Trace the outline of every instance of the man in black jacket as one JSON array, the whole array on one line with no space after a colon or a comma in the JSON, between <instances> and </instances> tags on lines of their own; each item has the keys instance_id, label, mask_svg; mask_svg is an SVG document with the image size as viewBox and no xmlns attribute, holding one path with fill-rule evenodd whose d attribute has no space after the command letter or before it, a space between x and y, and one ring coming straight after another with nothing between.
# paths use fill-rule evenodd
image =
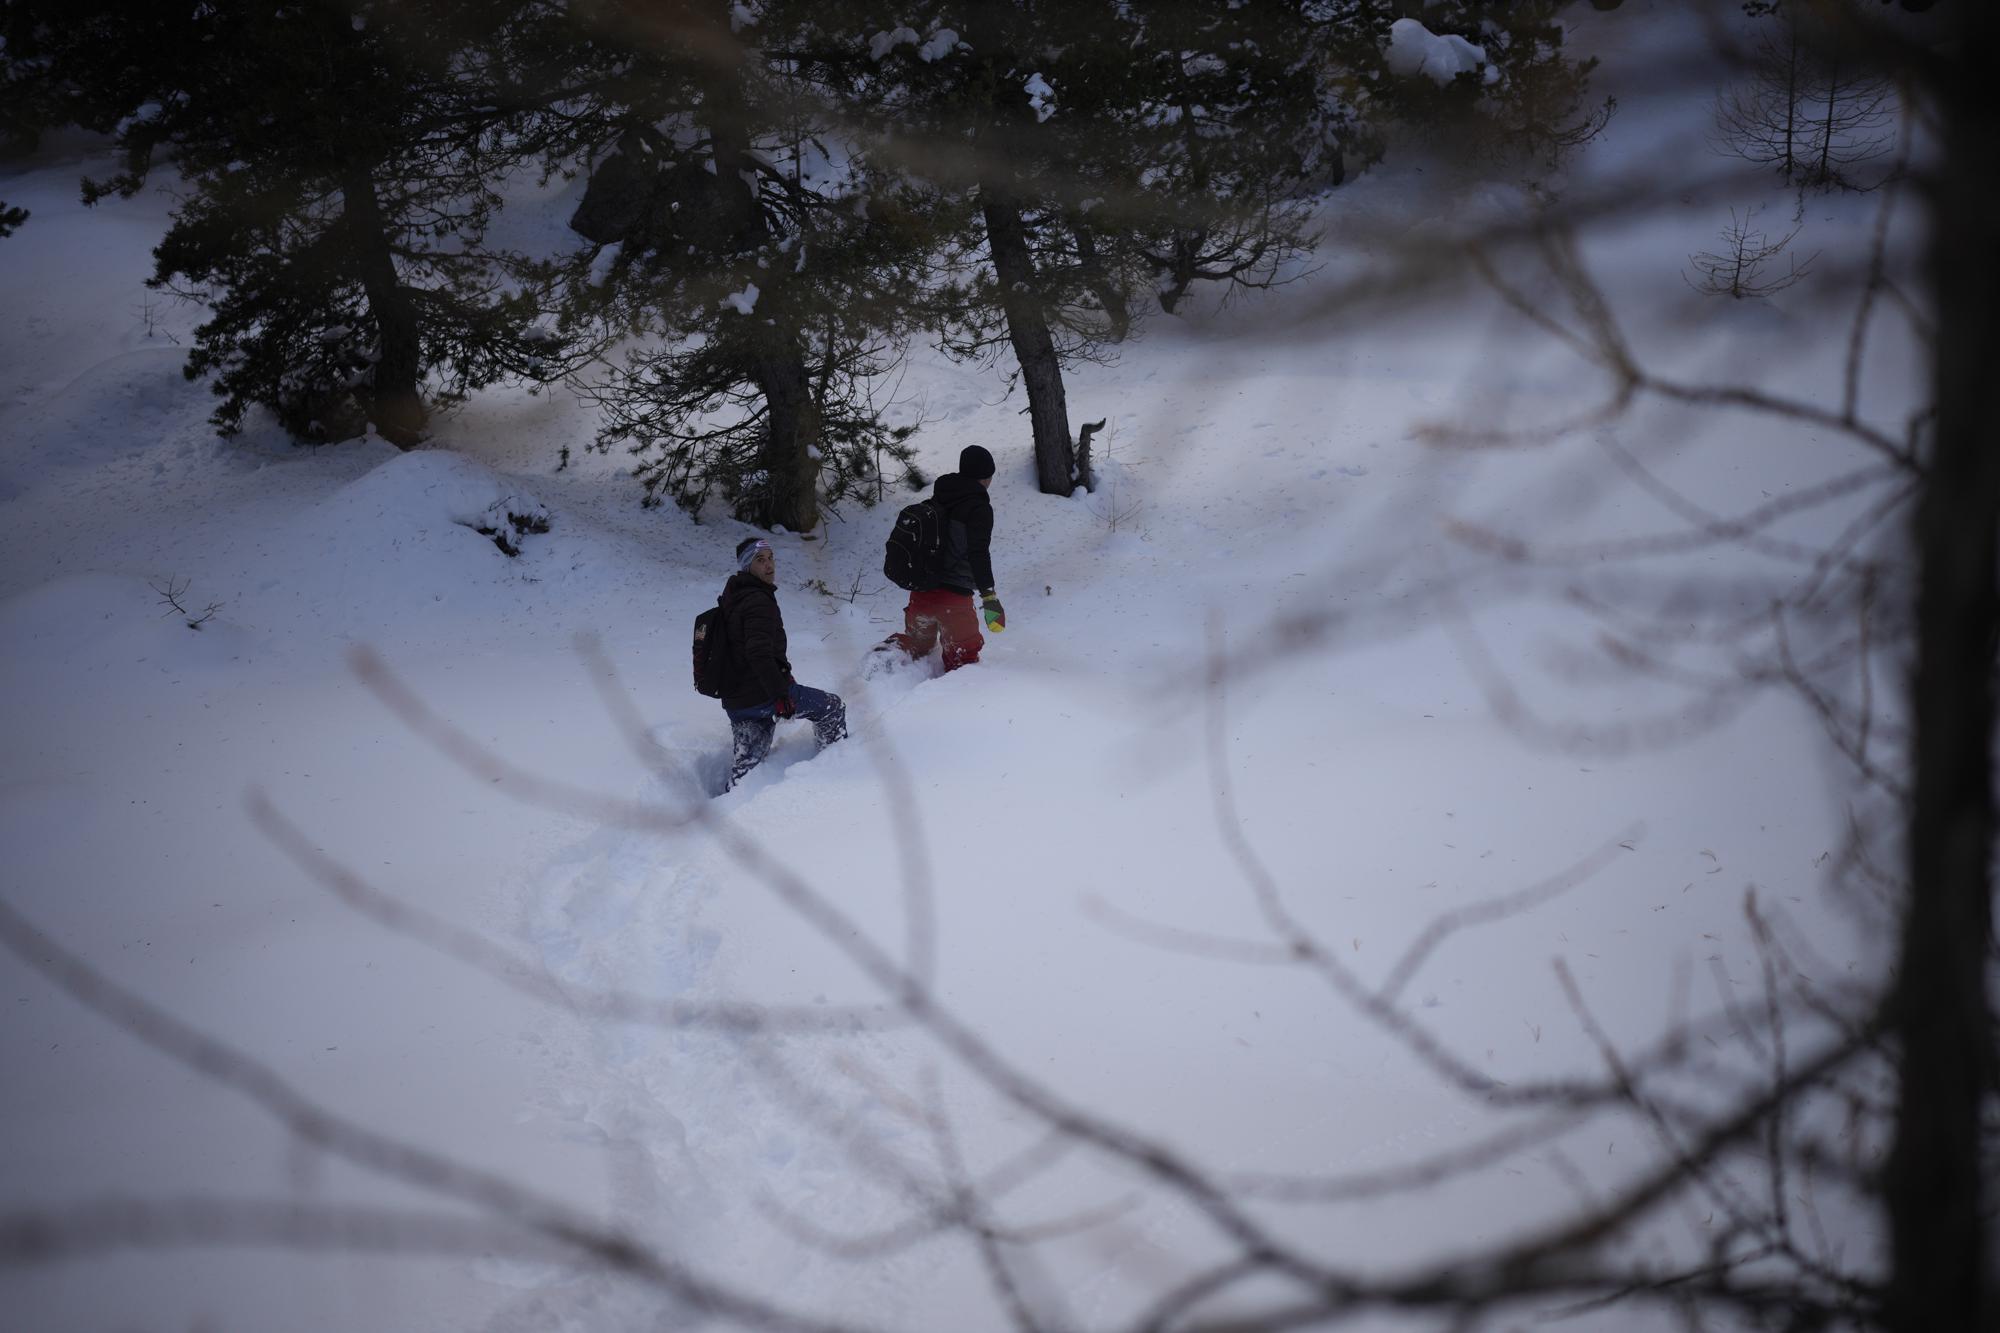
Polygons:
<instances>
[{"instance_id":1,"label":"man in black jacket","mask_svg":"<svg viewBox=\"0 0 2000 1333\"><path fill-rule=\"evenodd\" d=\"M996 467L988 450L974 444L961 451L958 471L938 477L931 497L944 516L941 566L934 586L912 591L905 610L905 632L891 636L881 647L897 646L913 658L924 658L941 637L945 672L977 661L984 642L979 628L982 614L987 628L996 633L1005 630L1005 613L996 594L989 549L994 517L988 492ZM971 599L976 588L981 598L980 612L975 613Z\"/></svg>"},{"instance_id":2,"label":"man in black jacket","mask_svg":"<svg viewBox=\"0 0 2000 1333\"><path fill-rule=\"evenodd\" d=\"M727 650L721 702L732 723L733 755L731 788L768 755L777 719L796 717L813 723L819 750L847 736L843 701L838 696L797 684L792 677L785 632L775 593L775 555L767 540L747 537L736 549L737 571L727 582L720 599Z\"/></svg>"}]
</instances>

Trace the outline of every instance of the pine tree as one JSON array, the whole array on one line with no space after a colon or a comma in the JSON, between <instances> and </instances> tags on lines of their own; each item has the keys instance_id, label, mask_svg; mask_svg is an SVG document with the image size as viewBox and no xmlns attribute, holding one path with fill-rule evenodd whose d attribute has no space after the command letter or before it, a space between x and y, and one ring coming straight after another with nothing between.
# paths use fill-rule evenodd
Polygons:
<instances>
[{"instance_id":1,"label":"pine tree","mask_svg":"<svg viewBox=\"0 0 2000 1333\"><path fill-rule=\"evenodd\" d=\"M770 0L763 12L809 10L797 27L798 68L844 107L878 156L964 201L970 225L946 251L937 323L947 351L976 356L1011 347L1027 395L1040 489L1060 495L1089 480L1071 441L1063 367L1112 354L1154 297L1171 313L1196 281L1266 287L1313 248L1310 214L1320 194L1381 153L1380 126L1388 121L1473 124L1488 147L1551 160L1600 130L1611 108L1585 105L1590 65L1564 56L1552 0L1441 0L1422 8L1426 23L1485 39L1491 54L1482 73L1449 86L1386 77L1384 46L1406 6L1386 0L1169 0L1141 6L1102 0L901 3L894 0Z\"/></svg>"},{"instance_id":2,"label":"pine tree","mask_svg":"<svg viewBox=\"0 0 2000 1333\"><path fill-rule=\"evenodd\" d=\"M28 157L38 147L41 129L57 119L51 108L52 92L36 37L37 24L30 20L26 4L19 0L0 0L0 162ZM0 239L6 239L29 218L28 211L0 200Z\"/></svg>"},{"instance_id":3,"label":"pine tree","mask_svg":"<svg viewBox=\"0 0 2000 1333\"><path fill-rule=\"evenodd\" d=\"M1789 232L1775 236L1754 227L1757 208L1751 207L1740 215L1732 207L1729 224L1721 230L1721 249L1699 252L1690 256L1689 264L1697 276L1686 281L1703 294L1726 295L1736 299L1768 297L1794 286L1808 274L1817 255L1802 260L1786 253L1802 227L1796 223ZM1787 267L1781 272L1769 271L1780 256L1787 256Z\"/></svg>"},{"instance_id":4,"label":"pine tree","mask_svg":"<svg viewBox=\"0 0 2000 1333\"><path fill-rule=\"evenodd\" d=\"M1385 5L1357 0L1355 10L1367 12L1378 49L1373 54L1348 43L1343 52L1365 76L1360 91L1365 112L1378 126L1399 126L1445 151L1489 167L1497 162L1533 173L1555 169L1567 155L1603 131L1616 110L1615 98L1592 101L1589 79L1597 64L1595 58L1573 59L1566 50L1566 32L1558 17L1564 0L1432 0L1400 16L1438 36L1462 39L1479 60L1447 80L1434 72L1395 71L1382 57L1393 41Z\"/></svg>"},{"instance_id":5,"label":"pine tree","mask_svg":"<svg viewBox=\"0 0 2000 1333\"><path fill-rule=\"evenodd\" d=\"M1536 167L1553 171L1573 151L1600 134L1618 109L1615 97L1592 102L1589 79L1598 62L1594 57L1577 60L1566 54L1565 31L1557 16L1562 6L1559 0L1516 0L1495 15L1487 15L1480 28L1488 58L1498 75L1483 99L1484 122L1492 130L1485 139L1521 155Z\"/></svg>"},{"instance_id":6,"label":"pine tree","mask_svg":"<svg viewBox=\"0 0 2000 1333\"><path fill-rule=\"evenodd\" d=\"M1344 153L1364 138L1356 113L1351 50L1367 44L1373 25L1350 7L1249 0L1242 4L1178 3L1149 10L1133 65L1130 92L1119 113L1133 139L1132 175L1138 188L1123 227L1147 262L1162 310L1172 313L1196 281L1218 281L1240 288L1269 287L1287 262L1310 252L1314 239L1308 221L1316 194L1345 180Z\"/></svg>"},{"instance_id":7,"label":"pine tree","mask_svg":"<svg viewBox=\"0 0 2000 1333\"><path fill-rule=\"evenodd\" d=\"M1121 186L1118 156L1102 151L1118 131L1100 120L1127 73L1129 14L1097 0L1060 4L1016 0L1012 3L965 7L957 31L937 22L922 45L901 41L884 54L883 65L903 71L914 89L929 84L930 113L914 127L934 140L962 134L969 149L969 178L944 183L969 188L983 233L987 264L973 283L959 288L957 332L945 345L964 353L992 345L996 326L1005 330L1028 402L1038 485L1042 493L1064 495L1090 480L1080 469L1070 425L1062 366L1124 331L1126 298L1101 264L1064 265L1060 257L1087 253L1088 204ZM958 42L947 45L946 32L958 32ZM1101 310L1109 325L1090 321Z\"/></svg>"},{"instance_id":8,"label":"pine tree","mask_svg":"<svg viewBox=\"0 0 2000 1333\"><path fill-rule=\"evenodd\" d=\"M948 351L978 357L1010 344L1026 386L1041 489L1065 495L1079 482L1061 373L1063 360L1124 329L1127 284L1095 246L1084 215L1097 187L1098 162L1065 150L1053 86L1066 83L1080 100L1119 77L1118 7L1103 0L1058 5L1040 0L961 6L944 3L894 4L889 0L769 1L762 12L789 35L795 76L812 84L882 171L922 182L936 191L942 228L928 316Z\"/></svg>"},{"instance_id":9,"label":"pine tree","mask_svg":"<svg viewBox=\"0 0 2000 1333\"><path fill-rule=\"evenodd\" d=\"M1750 76L1744 85L1722 96L1716 107L1716 148L1755 164L1772 167L1784 181L1802 189L1861 189L1855 171L1886 153L1896 113L1893 89L1886 80L1870 72L1812 14L1786 9L1778 11L1760 33L1750 57Z\"/></svg>"},{"instance_id":10,"label":"pine tree","mask_svg":"<svg viewBox=\"0 0 2000 1333\"><path fill-rule=\"evenodd\" d=\"M694 514L718 493L744 521L803 532L818 526L822 502L873 501L885 488L884 458L897 465L898 482L912 482L910 428L886 425L873 389L898 354L928 248L922 193L874 172L863 157L829 135L834 127L767 49L786 37L781 15L739 13L732 25L718 8L604 5L592 15L596 37L621 70L622 90L599 106L600 135L616 134L616 151L600 163L575 225L603 244L572 317L648 336L594 393L607 417L593 447L632 452L650 504L669 497Z\"/></svg>"},{"instance_id":11,"label":"pine tree","mask_svg":"<svg viewBox=\"0 0 2000 1333\"><path fill-rule=\"evenodd\" d=\"M928 181L965 210L956 243L944 247L936 323L946 350L971 357L1011 348L1027 396L1040 489L1059 495L1089 481L1071 437L1063 367L1109 354L1142 314L1141 299L1164 289L1172 306L1193 281L1213 278L1260 286L1306 244L1301 186L1330 161L1328 119L1300 43L1312 5L1196 0L1146 7L1095 0L896 4L881 0L838 0L797 8L799 69L839 103L883 162Z\"/></svg>"},{"instance_id":12,"label":"pine tree","mask_svg":"<svg viewBox=\"0 0 2000 1333\"><path fill-rule=\"evenodd\" d=\"M807 533L819 524L822 505L852 498L872 504L888 481L915 483L908 427L885 423L874 389L898 357L906 295L921 281L889 197L853 175L801 179L807 143L782 152L776 135L754 135L740 151L708 139L675 152L674 216L690 215L693 225L623 242L605 270L598 317L647 336L594 396L607 415L593 448L622 447L633 455L650 504L669 498L696 515L717 494L742 521ZM733 217L735 225L718 230L703 223ZM896 465L894 478L884 477L884 457ZM688 163L719 163L712 173Z\"/></svg>"},{"instance_id":13,"label":"pine tree","mask_svg":"<svg viewBox=\"0 0 2000 1333\"><path fill-rule=\"evenodd\" d=\"M159 157L175 169L185 194L158 249L152 284L197 297L211 308L186 362L189 378L213 376L218 429L233 434L253 405L267 406L298 439L341 439L368 425L405 448L419 441L430 409L505 377L549 378L564 366L564 347L541 323L546 275L533 263L485 248L484 233L499 203L494 184L547 150L563 131L533 58L543 36L562 29L560 3L481 4L474 0L354 0L350 3L208 1L188 7L87 0L35 25L47 68L45 102L62 104L67 89L88 89L88 98L68 98L80 123L115 132L125 168L110 180L85 183L86 202L136 192Z\"/></svg>"}]
</instances>

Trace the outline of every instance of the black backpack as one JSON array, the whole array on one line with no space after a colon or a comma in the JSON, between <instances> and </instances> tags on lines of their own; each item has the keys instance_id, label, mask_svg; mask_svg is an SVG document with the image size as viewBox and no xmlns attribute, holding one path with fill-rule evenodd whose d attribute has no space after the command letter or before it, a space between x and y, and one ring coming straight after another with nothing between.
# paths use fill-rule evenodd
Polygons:
<instances>
[{"instance_id":1,"label":"black backpack","mask_svg":"<svg viewBox=\"0 0 2000 1333\"><path fill-rule=\"evenodd\" d=\"M934 500L927 499L907 506L900 511L885 545L884 574L892 583L907 590L919 590L935 586L942 561L944 515Z\"/></svg>"},{"instance_id":2,"label":"black backpack","mask_svg":"<svg viewBox=\"0 0 2000 1333\"><path fill-rule=\"evenodd\" d=\"M730 653L721 601L718 596L717 605L699 614L694 621L692 645L692 669L695 689L705 697L720 698L726 683Z\"/></svg>"}]
</instances>

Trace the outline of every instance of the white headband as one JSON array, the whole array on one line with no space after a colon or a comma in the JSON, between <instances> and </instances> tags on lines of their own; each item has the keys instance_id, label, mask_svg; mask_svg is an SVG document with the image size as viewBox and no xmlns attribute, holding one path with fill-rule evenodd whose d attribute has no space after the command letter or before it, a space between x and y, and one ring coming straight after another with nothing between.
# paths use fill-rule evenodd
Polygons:
<instances>
[{"instance_id":1,"label":"white headband","mask_svg":"<svg viewBox=\"0 0 2000 1333\"><path fill-rule=\"evenodd\" d=\"M759 539L752 545L745 548L739 558L738 565L739 571L747 571L757 555L761 552L772 551L771 547L767 540Z\"/></svg>"}]
</instances>

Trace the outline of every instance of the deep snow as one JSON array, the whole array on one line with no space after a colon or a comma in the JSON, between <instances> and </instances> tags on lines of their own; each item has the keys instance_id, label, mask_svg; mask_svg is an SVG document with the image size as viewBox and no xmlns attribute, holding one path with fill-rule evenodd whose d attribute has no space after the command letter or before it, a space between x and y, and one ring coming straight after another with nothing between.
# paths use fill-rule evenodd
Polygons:
<instances>
[{"instance_id":1,"label":"deep snow","mask_svg":"<svg viewBox=\"0 0 2000 1333\"><path fill-rule=\"evenodd\" d=\"M1292 908L1373 984L1436 913L1526 885L1600 852L1598 870L1561 897L1440 947L1402 997L1464 1063L1503 1082L1598 1069L1549 965L1564 958L1612 1036L1636 1046L1673 1021L1680 972L1752 986L1757 968L1741 905L1750 885L1838 968L1865 975L1880 962L1821 881L1841 836L1840 781L1808 709L1781 693L1674 743L1619 744L1623 722L1694 717L1700 700L1627 671L1567 672L1551 644L1589 642L1592 624L1559 598L1566 575L1491 571L1446 520L1575 538L1671 530L1674 518L1608 468L1590 437L1495 453L1437 448L1414 437L1426 422L1555 421L1593 402L1601 386L1488 297L1332 318L1314 300L1390 250L1388 235L1511 206L1512 192L1431 178L1394 160L1332 198L1326 269L1292 287L1181 323L1157 319L1117 363L1072 374L1072 416L1109 415L1098 493L1060 501L1034 494L1024 422L996 372L917 353L902 390L932 472L974 442L997 455L995 564L1010 623L975 670L856 678L866 648L898 623L899 595L874 572L893 506L843 511L813 539L773 538L798 677L847 696L854 739L815 759L805 727L787 728L765 769L713 805L893 956L911 958L906 855L888 793L907 782L930 886L938 994L1028 1075L1227 1170L1327 1173L1408 1161L1501 1123L1296 969L1168 947L1170 931L1270 946L1213 811L1219 779ZM348 662L359 645L476 741L540 776L675 809L715 781L728 729L686 682L686 628L723 580L740 524L642 509L618 458L576 454L593 422L565 392L492 391L440 422L429 448L292 448L265 422L218 442L178 364L197 311L168 306L150 333L135 316L166 191L83 213L73 185L93 148L77 141L3 180L35 217L0 249L0 677L6 901L127 986L250 1053L340 1112L524 1180L797 1310L900 1329L1003 1327L969 1245L937 1239L858 1263L807 1242L800 1226L854 1236L897 1224L914 1210L871 1153L934 1175L936 1148L915 1111L934 1072L975 1173L1041 1136L907 1027L759 1038L591 1021L587 1005L544 1005L344 909L254 826L245 797L261 792L314 843L391 894L487 936L566 985L686 999L879 1008L884 994L710 836L642 832L517 798L517 784L456 766L389 713ZM409 1193L291 1142L256 1111L107 1027L11 958L0 957L9 1021L0 1032L0 1211L105 1195L197 1192L399 1202ZM391 1259L228 1250L122 1255L0 1272L8 1328L595 1329L657 1326L657 1295L526 1261ZM1843 335L1798 298L1737 307L1692 296L1679 260L1710 241L1716 210L1691 208L1605 233L1589 251L1647 353L1679 367L1817 394L1840 365ZM1297 1244L1355 1267L1416 1263L1572 1206L1572 1172L1616 1180L1658 1152L1638 1123L1609 1116L1443 1191L1336 1208L1271 1207ZM1018 1225L1118 1205L1038 1252L1044 1298L1086 1327L1127 1317L1216 1243L1189 1211L1080 1153L1007 1196ZM1856 464L1806 430L1643 406L1607 429L1698 499L1734 511ZM1635 97L1574 175L1585 182L1650 153L1697 154L1704 109ZM575 636L595 634L674 774L653 773L600 700ZM509 561L467 523L509 495L547 505L553 525ZM1258 662L1228 682L1221 779L1204 749L1210 638ZM1650 49L1642 22L1576 13L1614 80ZM1534 711L1582 732L1562 746L1495 715L1483 654ZM1887 337L1872 362L1867 401L1889 408L1914 392L1914 355ZM1813 243L1833 251L1866 238L1870 203L1814 200ZM194 631L159 605L168 579L216 617ZM1278 619L1319 614L1343 632L1295 645ZM1755 559L1727 548L1688 559L1693 573L1741 572ZM1410 598L1451 582L1464 619Z\"/></svg>"}]
</instances>

